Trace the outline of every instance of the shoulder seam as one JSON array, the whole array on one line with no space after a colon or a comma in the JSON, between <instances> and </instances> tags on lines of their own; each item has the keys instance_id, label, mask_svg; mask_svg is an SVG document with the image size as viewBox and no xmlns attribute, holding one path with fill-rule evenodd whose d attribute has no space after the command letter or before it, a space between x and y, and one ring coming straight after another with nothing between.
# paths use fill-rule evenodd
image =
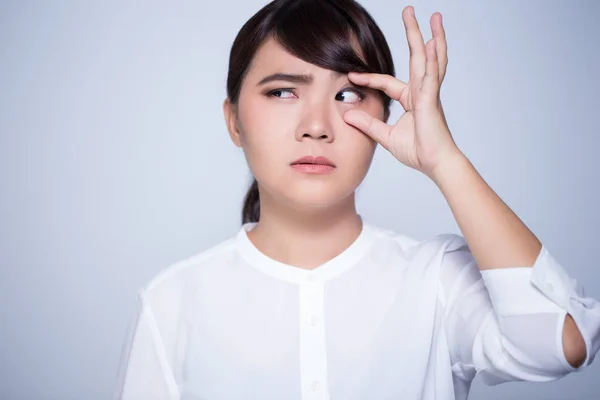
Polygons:
<instances>
[{"instance_id":1,"label":"shoulder seam","mask_svg":"<svg viewBox=\"0 0 600 400\"><path fill-rule=\"evenodd\" d=\"M158 273L155 277L151 279L147 285L143 288L143 292L146 293L150 291L164 281L178 272L199 263L205 262L231 249L236 238L229 238L220 244L189 257L171 264Z\"/></svg>"}]
</instances>

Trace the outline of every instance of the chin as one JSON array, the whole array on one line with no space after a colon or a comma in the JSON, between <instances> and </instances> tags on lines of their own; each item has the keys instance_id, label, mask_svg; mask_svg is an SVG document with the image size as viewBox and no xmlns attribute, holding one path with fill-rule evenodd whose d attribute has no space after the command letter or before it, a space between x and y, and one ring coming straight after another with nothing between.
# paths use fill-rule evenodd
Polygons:
<instances>
[{"instance_id":1,"label":"chin","mask_svg":"<svg viewBox=\"0 0 600 400\"><path fill-rule=\"evenodd\" d=\"M299 207L304 207L317 210L329 208L338 205L348 198L349 195L354 192L351 190L344 190L336 185L329 184L328 187L320 187L316 185L311 188L295 188L298 190L287 190L284 196L292 203Z\"/></svg>"}]
</instances>

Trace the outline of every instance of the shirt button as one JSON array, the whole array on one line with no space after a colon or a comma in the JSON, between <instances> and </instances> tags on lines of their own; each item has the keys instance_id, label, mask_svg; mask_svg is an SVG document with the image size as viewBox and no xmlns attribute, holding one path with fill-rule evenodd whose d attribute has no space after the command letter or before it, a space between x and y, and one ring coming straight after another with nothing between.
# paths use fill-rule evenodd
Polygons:
<instances>
[{"instance_id":1,"label":"shirt button","mask_svg":"<svg viewBox=\"0 0 600 400\"><path fill-rule=\"evenodd\" d=\"M318 317L314 316L313 316L310 321L310 325L314 327L318 325Z\"/></svg>"},{"instance_id":2,"label":"shirt button","mask_svg":"<svg viewBox=\"0 0 600 400\"><path fill-rule=\"evenodd\" d=\"M311 387L313 391L317 391L319 389L320 385L318 381L313 381Z\"/></svg>"}]
</instances>

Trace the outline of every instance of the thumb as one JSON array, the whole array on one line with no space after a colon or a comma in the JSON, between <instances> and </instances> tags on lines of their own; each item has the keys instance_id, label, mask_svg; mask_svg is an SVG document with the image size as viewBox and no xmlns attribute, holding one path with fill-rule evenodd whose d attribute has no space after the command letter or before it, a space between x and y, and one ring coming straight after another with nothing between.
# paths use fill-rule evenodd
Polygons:
<instances>
[{"instance_id":1,"label":"thumb","mask_svg":"<svg viewBox=\"0 0 600 400\"><path fill-rule=\"evenodd\" d=\"M388 139L393 126L391 126L361 110L353 109L343 113L343 119L349 124L353 126L369 136L383 146L387 148Z\"/></svg>"}]
</instances>

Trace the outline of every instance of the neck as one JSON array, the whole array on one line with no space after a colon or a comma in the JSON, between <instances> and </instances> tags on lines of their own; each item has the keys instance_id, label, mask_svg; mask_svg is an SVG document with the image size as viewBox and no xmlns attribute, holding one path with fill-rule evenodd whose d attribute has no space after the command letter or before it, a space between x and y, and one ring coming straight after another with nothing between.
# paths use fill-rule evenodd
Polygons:
<instances>
[{"instance_id":1,"label":"neck","mask_svg":"<svg viewBox=\"0 0 600 400\"><path fill-rule=\"evenodd\" d=\"M256 227L248 233L248 237L261 252L271 258L286 264L305 269L313 269L336 257L351 245L359 235L362 229L362 220L356 211L354 193L341 202L324 208L305 210L292 209L272 201L261 193L261 209L260 220Z\"/></svg>"}]
</instances>

